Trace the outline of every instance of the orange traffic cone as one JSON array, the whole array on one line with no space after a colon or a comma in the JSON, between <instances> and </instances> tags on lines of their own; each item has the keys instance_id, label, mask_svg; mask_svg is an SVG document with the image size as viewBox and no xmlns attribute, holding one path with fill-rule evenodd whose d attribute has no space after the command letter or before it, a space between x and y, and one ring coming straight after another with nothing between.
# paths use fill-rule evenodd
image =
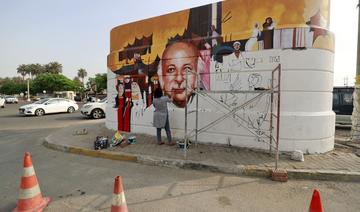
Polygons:
<instances>
[{"instance_id":1,"label":"orange traffic cone","mask_svg":"<svg viewBox=\"0 0 360 212\"><path fill-rule=\"evenodd\" d=\"M33 167L30 153L26 152L24 156L23 167L24 168L23 175L21 179L19 199L18 200L17 207L12 212L36 212L41 211L47 206L51 199L46 197L42 197L42 196L35 172Z\"/></svg>"},{"instance_id":2,"label":"orange traffic cone","mask_svg":"<svg viewBox=\"0 0 360 212\"><path fill-rule=\"evenodd\" d=\"M314 189L312 198L309 209L309 212L323 212L323 209L321 201L320 194L318 190Z\"/></svg>"},{"instance_id":3,"label":"orange traffic cone","mask_svg":"<svg viewBox=\"0 0 360 212\"><path fill-rule=\"evenodd\" d=\"M121 176L117 176L116 178L115 176L114 188L112 201L111 212L128 212L128 209L126 203L125 195L123 189Z\"/></svg>"}]
</instances>

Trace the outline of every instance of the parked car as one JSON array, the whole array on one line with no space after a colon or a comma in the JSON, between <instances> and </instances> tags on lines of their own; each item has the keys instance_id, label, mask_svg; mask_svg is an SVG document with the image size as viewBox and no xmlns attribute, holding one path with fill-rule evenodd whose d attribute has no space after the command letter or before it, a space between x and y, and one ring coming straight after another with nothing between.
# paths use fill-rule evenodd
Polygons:
<instances>
[{"instance_id":1,"label":"parked car","mask_svg":"<svg viewBox=\"0 0 360 212\"><path fill-rule=\"evenodd\" d=\"M336 114L336 124L350 125L352 124L351 117L353 109L353 97L354 87L334 87L333 90L333 110Z\"/></svg>"},{"instance_id":2,"label":"parked car","mask_svg":"<svg viewBox=\"0 0 360 212\"><path fill-rule=\"evenodd\" d=\"M5 102L8 103L16 103L17 104L18 103L18 99L16 97L12 96L5 96Z\"/></svg>"},{"instance_id":3,"label":"parked car","mask_svg":"<svg viewBox=\"0 0 360 212\"><path fill-rule=\"evenodd\" d=\"M0 98L0 107L3 108L5 107L5 97L4 99L1 95Z\"/></svg>"},{"instance_id":4,"label":"parked car","mask_svg":"<svg viewBox=\"0 0 360 212\"><path fill-rule=\"evenodd\" d=\"M93 96L89 96L86 100L88 102L97 102L101 100Z\"/></svg>"},{"instance_id":5,"label":"parked car","mask_svg":"<svg viewBox=\"0 0 360 212\"><path fill-rule=\"evenodd\" d=\"M83 115L96 119L103 118L105 117L106 110L107 98L105 98L97 102L89 102L83 105L81 109L80 110Z\"/></svg>"},{"instance_id":6,"label":"parked car","mask_svg":"<svg viewBox=\"0 0 360 212\"><path fill-rule=\"evenodd\" d=\"M61 98L46 98L30 104L22 106L19 109L19 114L28 115L32 115L41 116L45 114L65 112L72 113L79 109L78 105L72 100Z\"/></svg>"}]
</instances>

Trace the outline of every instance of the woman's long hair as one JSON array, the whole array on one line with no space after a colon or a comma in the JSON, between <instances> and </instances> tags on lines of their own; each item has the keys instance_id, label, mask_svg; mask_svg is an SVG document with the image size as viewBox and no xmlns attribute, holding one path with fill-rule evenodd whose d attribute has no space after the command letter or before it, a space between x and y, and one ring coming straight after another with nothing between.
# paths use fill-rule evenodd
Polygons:
<instances>
[{"instance_id":1,"label":"woman's long hair","mask_svg":"<svg viewBox=\"0 0 360 212\"><path fill-rule=\"evenodd\" d=\"M159 98L163 96L163 93L160 87L157 87L154 92L154 98Z\"/></svg>"}]
</instances>

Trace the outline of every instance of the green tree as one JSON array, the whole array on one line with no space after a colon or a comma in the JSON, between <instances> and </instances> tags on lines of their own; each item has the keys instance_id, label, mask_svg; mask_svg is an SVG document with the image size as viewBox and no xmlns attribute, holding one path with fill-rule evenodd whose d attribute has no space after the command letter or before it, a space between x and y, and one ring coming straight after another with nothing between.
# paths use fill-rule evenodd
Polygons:
<instances>
[{"instance_id":1,"label":"green tree","mask_svg":"<svg viewBox=\"0 0 360 212\"><path fill-rule=\"evenodd\" d=\"M47 73L58 74L62 73L62 64L61 64L57 62L51 62L45 65L44 66L44 72Z\"/></svg>"},{"instance_id":2,"label":"green tree","mask_svg":"<svg viewBox=\"0 0 360 212\"><path fill-rule=\"evenodd\" d=\"M86 85L87 89L91 89L94 90L96 82L95 84L95 78L93 77L89 77L87 82Z\"/></svg>"},{"instance_id":3,"label":"green tree","mask_svg":"<svg viewBox=\"0 0 360 212\"><path fill-rule=\"evenodd\" d=\"M83 87L84 85L84 79L87 75L87 73L85 69L81 68L78 70L77 76L81 79L82 83Z\"/></svg>"},{"instance_id":4,"label":"green tree","mask_svg":"<svg viewBox=\"0 0 360 212\"><path fill-rule=\"evenodd\" d=\"M19 78L13 78L11 79L7 78L1 83L0 88L0 93L6 94L8 95L19 94L26 91L27 87L27 85L21 78L19 83Z\"/></svg>"},{"instance_id":5,"label":"green tree","mask_svg":"<svg viewBox=\"0 0 360 212\"><path fill-rule=\"evenodd\" d=\"M8 78L7 77L8 81L12 81L19 84L24 83L24 80L23 82L22 77L11 77L13 78Z\"/></svg>"},{"instance_id":6,"label":"green tree","mask_svg":"<svg viewBox=\"0 0 360 212\"><path fill-rule=\"evenodd\" d=\"M76 83L72 80L61 74L51 73L47 73L39 75L35 78L32 84L33 84L33 89L35 93L40 93L44 90L45 90L50 93L52 93L55 91L73 91L78 90Z\"/></svg>"},{"instance_id":7,"label":"green tree","mask_svg":"<svg viewBox=\"0 0 360 212\"><path fill-rule=\"evenodd\" d=\"M94 78L89 77L87 84L88 89L92 89L95 93L99 93L105 91L107 87L107 74L105 73L101 74L96 74Z\"/></svg>"},{"instance_id":8,"label":"green tree","mask_svg":"<svg viewBox=\"0 0 360 212\"><path fill-rule=\"evenodd\" d=\"M97 91L100 92L104 92L102 91L106 90L107 86L107 74L105 73L101 74L96 74L95 76L95 80L97 87Z\"/></svg>"},{"instance_id":9,"label":"green tree","mask_svg":"<svg viewBox=\"0 0 360 212\"><path fill-rule=\"evenodd\" d=\"M1 78L0 76L0 88L1 86L6 80L6 78Z\"/></svg>"},{"instance_id":10,"label":"green tree","mask_svg":"<svg viewBox=\"0 0 360 212\"><path fill-rule=\"evenodd\" d=\"M38 63L34 64L21 64L17 69L17 73L18 73L22 76L23 80L26 75L29 75L33 80L33 77L38 75L44 72L44 66Z\"/></svg>"},{"instance_id":11,"label":"green tree","mask_svg":"<svg viewBox=\"0 0 360 212\"><path fill-rule=\"evenodd\" d=\"M76 90L75 91L80 93L82 96L84 92L84 87L81 80L80 81L79 77L74 77L73 81L76 86Z\"/></svg>"},{"instance_id":12,"label":"green tree","mask_svg":"<svg viewBox=\"0 0 360 212\"><path fill-rule=\"evenodd\" d=\"M22 65L19 65L17 69L17 73L21 75L23 80L24 80L25 76L30 73L30 71L28 65L24 64L20 64Z\"/></svg>"},{"instance_id":13,"label":"green tree","mask_svg":"<svg viewBox=\"0 0 360 212\"><path fill-rule=\"evenodd\" d=\"M82 86L82 81L78 78L80 77L74 77L74 79L73 80L76 85L81 86Z\"/></svg>"},{"instance_id":14,"label":"green tree","mask_svg":"<svg viewBox=\"0 0 360 212\"><path fill-rule=\"evenodd\" d=\"M44 73L45 67L38 63L34 64L29 64L28 67L29 71L31 75L32 80L35 75L35 77L42 73Z\"/></svg>"},{"instance_id":15,"label":"green tree","mask_svg":"<svg viewBox=\"0 0 360 212\"><path fill-rule=\"evenodd\" d=\"M5 84L9 81L10 81L12 80L8 77L4 77L6 78L0 78L0 89L1 87L1 86Z\"/></svg>"}]
</instances>

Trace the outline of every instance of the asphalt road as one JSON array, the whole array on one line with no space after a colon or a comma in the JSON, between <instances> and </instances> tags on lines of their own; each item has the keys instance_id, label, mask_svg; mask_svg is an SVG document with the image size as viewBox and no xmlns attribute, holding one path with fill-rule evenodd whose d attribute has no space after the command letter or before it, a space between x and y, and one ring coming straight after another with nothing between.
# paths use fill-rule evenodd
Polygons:
<instances>
[{"instance_id":1,"label":"asphalt road","mask_svg":"<svg viewBox=\"0 0 360 212\"><path fill-rule=\"evenodd\" d=\"M83 117L80 113L47 115L42 117L24 117L16 115L19 105L9 105L4 109L0 109L0 211L11 211L16 205L22 169L23 152L29 151L32 155L33 162L43 195L52 197L53 201L45 211L109 211L113 186L113 178L120 174L123 178L126 198L130 211L307 211L309 206L313 188L318 188L321 194L325 211L360 211L360 183L346 183L317 181L290 181L286 183L273 182L267 179L240 177L215 173L150 166L127 162L114 161L71 154L50 150L42 146L43 138L60 128L72 124L87 122L96 122L100 120L90 120Z\"/></svg>"}]
</instances>

